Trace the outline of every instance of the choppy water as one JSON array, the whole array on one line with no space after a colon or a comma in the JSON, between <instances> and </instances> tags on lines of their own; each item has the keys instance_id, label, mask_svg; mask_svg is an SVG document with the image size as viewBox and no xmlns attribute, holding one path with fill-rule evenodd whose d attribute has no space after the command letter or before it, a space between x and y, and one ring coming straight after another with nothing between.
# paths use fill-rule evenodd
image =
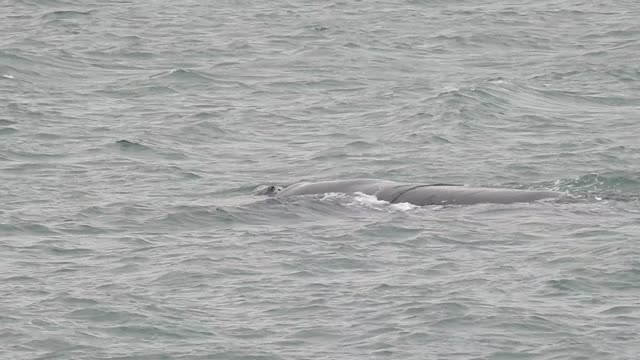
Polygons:
<instances>
[{"instance_id":1,"label":"choppy water","mask_svg":"<svg viewBox=\"0 0 640 360\"><path fill-rule=\"evenodd\" d=\"M636 359L640 349L640 65L640 5L635 1L600 2L416 1L152 1L4 0L0 8L0 359ZM418 207L391 205L366 196L333 195L281 200L252 196L253 189L266 183L373 177L410 182L435 182L566 191L580 201L506 205Z\"/></svg>"}]
</instances>

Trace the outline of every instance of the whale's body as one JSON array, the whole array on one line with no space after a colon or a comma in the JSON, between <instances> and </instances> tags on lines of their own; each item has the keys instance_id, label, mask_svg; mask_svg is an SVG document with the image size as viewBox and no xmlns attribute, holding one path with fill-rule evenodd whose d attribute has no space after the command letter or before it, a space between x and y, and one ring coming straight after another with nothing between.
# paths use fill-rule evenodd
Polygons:
<instances>
[{"instance_id":1,"label":"whale's body","mask_svg":"<svg viewBox=\"0 0 640 360\"><path fill-rule=\"evenodd\" d=\"M353 180L345 180L314 182L302 182L290 185L282 189L271 187L273 195L279 197L297 195L305 195L329 193L344 193L348 194L359 193L376 196L379 200L383 200L392 203L409 203L420 206L427 205L454 204L465 205L483 203L493 203L506 204L522 202L530 202L538 200L559 197L561 193L550 191L536 191L474 187L452 185L399 183L394 181L371 179L355 179Z\"/></svg>"}]
</instances>

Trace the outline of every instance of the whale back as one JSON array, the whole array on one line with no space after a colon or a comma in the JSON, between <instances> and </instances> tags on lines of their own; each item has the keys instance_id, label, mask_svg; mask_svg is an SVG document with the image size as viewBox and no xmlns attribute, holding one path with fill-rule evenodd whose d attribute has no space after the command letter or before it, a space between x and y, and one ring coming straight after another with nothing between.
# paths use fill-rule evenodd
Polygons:
<instances>
[{"instance_id":1,"label":"whale back","mask_svg":"<svg viewBox=\"0 0 640 360\"><path fill-rule=\"evenodd\" d=\"M380 200L392 203L409 203L420 206L425 205L456 204L464 205L484 203L494 203L505 204L523 202L530 202L542 199L559 197L560 193L548 191L535 191L473 187L444 184L416 184L400 183L386 180L366 179L356 179L352 180L346 180L315 182L303 182L294 184L274 193L277 196L304 195L328 193L362 193L375 196Z\"/></svg>"},{"instance_id":2,"label":"whale back","mask_svg":"<svg viewBox=\"0 0 640 360\"><path fill-rule=\"evenodd\" d=\"M356 179L352 180L345 180L314 182L303 182L294 184L287 187L277 194L280 196L299 195L319 194L326 193L354 193L358 192L370 195L374 195L390 186L394 186L398 183L384 180L368 179Z\"/></svg>"},{"instance_id":3,"label":"whale back","mask_svg":"<svg viewBox=\"0 0 640 360\"><path fill-rule=\"evenodd\" d=\"M547 198L555 198L559 196L559 193L547 191L532 191L509 189L501 189L460 186L428 186L412 189L398 196L390 202L395 203L407 202L418 205L455 204L466 205L484 203L508 204L522 202L530 202Z\"/></svg>"}]
</instances>

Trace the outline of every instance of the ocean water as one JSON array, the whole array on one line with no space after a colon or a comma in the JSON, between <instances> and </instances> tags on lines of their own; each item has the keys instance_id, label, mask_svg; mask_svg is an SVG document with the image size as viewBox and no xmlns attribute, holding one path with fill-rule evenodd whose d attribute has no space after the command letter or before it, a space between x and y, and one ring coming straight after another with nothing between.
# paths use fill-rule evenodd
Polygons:
<instances>
[{"instance_id":1,"label":"ocean water","mask_svg":"<svg viewBox=\"0 0 640 360\"><path fill-rule=\"evenodd\" d=\"M640 344L640 4L636 1L365 1L156 1L2 0L0 6L0 359L639 359ZM564 191L576 201L543 201L529 204L420 207L387 203L365 195L332 194L282 199L253 195L261 185L363 177L418 182Z\"/></svg>"}]
</instances>

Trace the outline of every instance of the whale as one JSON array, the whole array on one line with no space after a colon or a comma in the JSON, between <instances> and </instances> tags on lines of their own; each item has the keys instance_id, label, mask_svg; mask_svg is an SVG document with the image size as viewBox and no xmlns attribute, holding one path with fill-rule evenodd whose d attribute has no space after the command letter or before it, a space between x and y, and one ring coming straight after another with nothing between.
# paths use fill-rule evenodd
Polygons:
<instances>
[{"instance_id":1,"label":"whale","mask_svg":"<svg viewBox=\"0 0 640 360\"><path fill-rule=\"evenodd\" d=\"M419 206L432 205L469 205L485 203L504 204L533 202L538 200L559 198L563 193L552 191L521 190L502 188L475 187L447 184L426 184L406 183L387 180L371 179L352 179L312 182L300 182L285 186L270 185L261 189L256 194L278 197L284 197L304 195L312 195L330 193L338 193L353 194L360 193L374 196L378 199L394 204L399 203L408 203Z\"/></svg>"}]
</instances>

